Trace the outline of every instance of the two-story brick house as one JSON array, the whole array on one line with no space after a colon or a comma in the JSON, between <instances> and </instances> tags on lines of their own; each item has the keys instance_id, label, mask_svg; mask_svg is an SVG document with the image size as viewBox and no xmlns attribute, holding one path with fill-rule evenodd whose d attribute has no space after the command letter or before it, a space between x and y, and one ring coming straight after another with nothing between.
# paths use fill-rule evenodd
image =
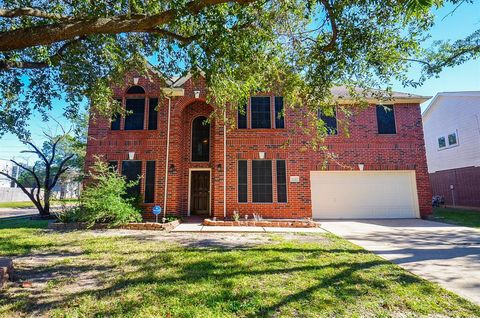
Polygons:
<instances>
[{"instance_id":1,"label":"two-story brick house","mask_svg":"<svg viewBox=\"0 0 480 318\"><path fill-rule=\"evenodd\" d=\"M153 75L153 80L129 74L126 78L124 87L116 87L113 92L130 114L123 118L90 120L87 150L87 167L92 164L94 155L101 155L122 174L131 179L142 176L139 186L132 191L140 194L144 203L145 218L152 218L151 207L159 204L167 214L186 215L196 214L221 218L230 217L235 210L251 218L254 212L266 218L391 218L426 217L431 211L431 194L427 170L421 115L419 104L429 98L395 92L391 105L378 106L373 98L370 106L352 117L349 124L350 136L345 136L336 118L324 118L333 132L324 142L329 151L337 155L339 159L324 166L324 155L305 146L312 138L297 127L297 122L306 120L303 115L285 108L285 116L277 116L284 110L283 97L272 94L251 97L245 114L238 114L236 129L228 129L217 119L206 125L205 120L215 108L205 101L206 88L204 79L187 76L170 81ZM334 94L345 94L340 88Z\"/></svg>"}]
</instances>

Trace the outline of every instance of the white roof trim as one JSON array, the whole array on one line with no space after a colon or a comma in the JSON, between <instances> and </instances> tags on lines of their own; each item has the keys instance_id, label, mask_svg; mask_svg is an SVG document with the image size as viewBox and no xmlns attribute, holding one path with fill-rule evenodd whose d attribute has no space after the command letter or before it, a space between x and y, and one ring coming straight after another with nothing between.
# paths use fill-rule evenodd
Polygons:
<instances>
[{"instance_id":1,"label":"white roof trim","mask_svg":"<svg viewBox=\"0 0 480 318\"><path fill-rule=\"evenodd\" d=\"M475 97L479 96L480 98L480 91L460 91L456 92L438 92L422 114L423 119L426 119L427 115L431 112L431 110L436 104L438 99L442 97Z\"/></svg>"},{"instance_id":2,"label":"white roof trim","mask_svg":"<svg viewBox=\"0 0 480 318\"><path fill-rule=\"evenodd\" d=\"M184 76L182 76L177 79L173 81L171 85L174 87L179 87L181 86L191 78L193 74L190 72L189 72ZM205 77L205 72L201 71L199 72L202 77Z\"/></svg>"}]
</instances>

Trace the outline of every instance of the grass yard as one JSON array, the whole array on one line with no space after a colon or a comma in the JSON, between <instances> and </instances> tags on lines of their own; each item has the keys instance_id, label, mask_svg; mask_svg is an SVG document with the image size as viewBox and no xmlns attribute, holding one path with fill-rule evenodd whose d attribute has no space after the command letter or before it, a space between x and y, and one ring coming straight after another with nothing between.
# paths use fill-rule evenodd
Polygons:
<instances>
[{"instance_id":1,"label":"grass yard","mask_svg":"<svg viewBox=\"0 0 480 318\"><path fill-rule=\"evenodd\" d=\"M0 202L0 208L23 208L34 207L34 204L30 201L22 201L20 202ZM65 199L63 200L53 200L51 201L51 205L61 205L62 203L69 204L73 204L78 202L78 200L74 199Z\"/></svg>"},{"instance_id":2,"label":"grass yard","mask_svg":"<svg viewBox=\"0 0 480 318\"><path fill-rule=\"evenodd\" d=\"M465 226L480 229L480 211L469 210L449 208L434 208L433 216L435 221Z\"/></svg>"},{"instance_id":3,"label":"grass yard","mask_svg":"<svg viewBox=\"0 0 480 318\"><path fill-rule=\"evenodd\" d=\"M32 281L32 288L22 288L14 284L4 294L0 294L0 317L44 316L53 317L318 317L480 317L479 307L376 256L344 240L331 235L257 234L216 234L146 233L119 231L81 231L65 233L48 232L45 221L14 220L0 222L0 255L15 257L19 279Z\"/></svg>"}]
</instances>

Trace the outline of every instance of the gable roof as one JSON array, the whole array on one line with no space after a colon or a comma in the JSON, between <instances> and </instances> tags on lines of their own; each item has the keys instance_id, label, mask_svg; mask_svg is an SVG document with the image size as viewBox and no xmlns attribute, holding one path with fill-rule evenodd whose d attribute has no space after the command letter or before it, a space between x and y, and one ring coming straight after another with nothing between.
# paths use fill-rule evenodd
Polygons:
<instances>
[{"instance_id":1,"label":"gable roof","mask_svg":"<svg viewBox=\"0 0 480 318\"><path fill-rule=\"evenodd\" d=\"M480 97L480 91L459 91L455 92L440 92L436 94L425 110L422 114L422 117L425 118L431 111L436 105L438 100L439 99L443 97Z\"/></svg>"}]
</instances>

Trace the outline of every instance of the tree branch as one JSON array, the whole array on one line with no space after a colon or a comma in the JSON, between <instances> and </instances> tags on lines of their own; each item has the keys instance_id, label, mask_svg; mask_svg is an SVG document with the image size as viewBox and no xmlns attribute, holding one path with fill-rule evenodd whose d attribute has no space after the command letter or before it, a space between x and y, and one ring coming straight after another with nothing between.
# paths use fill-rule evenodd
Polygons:
<instances>
[{"instance_id":1,"label":"tree branch","mask_svg":"<svg viewBox=\"0 0 480 318\"><path fill-rule=\"evenodd\" d=\"M35 172L35 165L32 170L20 164L14 160L10 160L10 161L22 169L30 173L34 178L37 184L37 187L40 187L40 181L38 177Z\"/></svg>"},{"instance_id":2,"label":"tree branch","mask_svg":"<svg viewBox=\"0 0 480 318\"><path fill-rule=\"evenodd\" d=\"M49 190L50 190L54 187L58 180L58 179L60 176L61 175L68 170L68 167L64 168L63 168L66 163L75 155L72 154L68 156L60 163L60 164L57 172L50 186L49 185Z\"/></svg>"},{"instance_id":3,"label":"tree branch","mask_svg":"<svg viewBox=\"0 0 480 318\"><path fill-rule=\"evenodd\" d=\"M0 171L0 175L2 175L4 176L15 183L27 196L35 205L41 214L43 212L43 208L39 200L38 200L30 193L28 191L17 179L4 172Z\"/></svg>"},{"instance_id":4,"label":"tree branch","mask_svg":"<svg viewBox=\"0 0 480 318\"><path fill-rule=\"evenodd\" d=\"M111 17L83 18L73 18L51 24L43 25L38 25L30 27L0 32L0 51L3 52L27 48L39 45L47 45L79 37L97 34L115 34L135 32L153 32L155 28L173 21L180 13L179 8L167 10L151 16L145 15L123 15ZM257 0L193 0L185 5L185 9L191 14L197 14L205 8L225 3L231 3L248 4Z\"/></svg>"},{"instance_id":5,"label":"tree branch","mask_svg":"<svg viewBox=\"0 0 480 318\"><path fill-rule=\"evenodd\" d=\"M43 61L39 62L25 61L14 61L6 59L0 61L0 70L17 69L38 69L50 67L51 65L56 63L60 61L63 57L66 50L70 47L80 42L87 37L79 37L75 39L65 43L58 49L56 53L49 57L49 62Z\"/></svg>"},{"instance_id":6,"label":"tree branch","mask_svg":"<svg viewBox=\"0 0 480 318\"><path fill-rule=\"evenodd\" d=\"M321 49L321 50L325 52L333 50L337 40L338 32L337 24L336 24L334 12L333 8L329 2L328 0L321 0L322 5L324 6L327 12L327 17L329 20L331 25L332 31L330 42Z\"/></svg>"},{"instance_id":7,"label":"tree branch","mask_svg":"<svg viewBox=\"0 0 480 318\"><path fill-rule=\"evenodd\" d=\"M29 141L25 141L25 143L32 147L35 150L33 151L22 151L22 153L34 153L38 155L45 163L46 164L48 164L48 160L44 154L31 142Z\"/></svg>"},{"instance_id":8,"label":"tree branch","mask_svg":"<svg viewBox=\"0 0 480 318\"><path fill-rule=\"evenodd\" d=\"M34 8L30 7L21 7L23 8L9 9L0 8L0 17L6 18L27 17L25 16L34 17L49 19L65 19L70 17L64 15L46 12L39 9Z\"/></svg>"}]
</instances>

